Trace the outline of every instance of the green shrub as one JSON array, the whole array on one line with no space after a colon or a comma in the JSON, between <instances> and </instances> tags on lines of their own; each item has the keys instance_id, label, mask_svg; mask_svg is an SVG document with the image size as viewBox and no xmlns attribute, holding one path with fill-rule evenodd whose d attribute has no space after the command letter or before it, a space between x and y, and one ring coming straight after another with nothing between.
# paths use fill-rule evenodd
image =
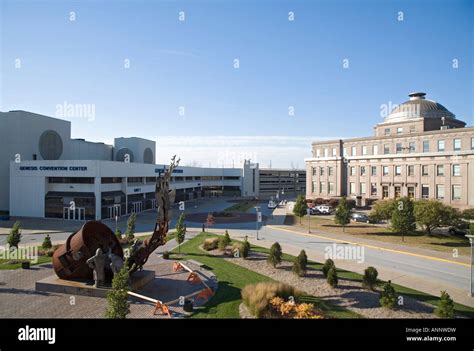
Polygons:
<instances>
[{"instance_id":1,"label":"green shrub","mask_svg":"<svg viewBox=\"0 0 474 351\"><path fill-rule=\"evenodd\" d=\"M128 219L127 222L127 229L125 235L127 241L131 242L136 237L134 236L136 225L136 213L132 213Z\"/></svg>"},{"instance_id":2,"label":"green shrub","mask_svg":"<svg viewBox=\"0 0 474 351\"><path fill-rule=\"evenodd\" d=\"M238 242L233 244L233 249L232 251L236 257L241 257L245 259L248 257L249 251L249 247L245 242L241 243L242 242ZM236 254L237 252L237 256Z\"/></svg>"},{"instance_id":3,"label":"green shrub","mask_svg":"<svg viewBox=\"0 0 474 351\"><path fill-rule=\"evenodd\" d=\"M441 318L454 318L455 313L454 312L454 301L446 291L441 291L441 296L437 307L435 311L435 315Z\"/></svg>"},{"instance_id":4,"label":"green shrub","mask_svg":"<svg viewBox=\"0 0 474 351\"><path fill-rule=\"evenodd\" d=\"M51 239L49 235L50 234L47 234L43 241L42 246L43 249L47 250L52 248L52 244Z\"/></svg>"},{"instance_id":5,"label":"green shrub","mask_svg":"<svg viewBox=\"0 0 474 351\"><path fill-rule=\"evenodd\" d=\"M122 239L122 233L120 229L118 228L116 228L115 233L115 235L119 241Z\"/></svg>"},{"instance_id":6,"label":"green shrub","mask_svg":"<svg viewBox=\"0 0 474 351\"><path fill-rule=\"evenodd\" d=\"M267 261L270 265L271 264L275 269L277 265L281 263L282 259L282 250L280 244L276 242L271 246L269 255Z\"/></svg>"},{"instance_id":7,"label":"green shrub","mask_svg":"<svg viewBox=\"0 0 474 351\"><path fill-rule=\"evenodd\" d=\"M221 237L220 236L218 245L219 249L224 250L227 246L231 244L231 239L229 235L227 230L226 229L224 236Z\"/></svg>"},{"instance_id":8,"label":"green shrub","mask_svg":"<svg viewBox=\"0 0 474 351\"><path fill-rule=\"evenodd\" d=\"M324 264L322 268L322 272L325 278L326 276L327 278L330 268L335 266L334 261L331 259L327 259Z\"/></svg>"},{"instance_id":9,"label":"green shrub","mask_svg":"<svg viewBox=\"0 0 474 351\"><path fill-rule=\"evenodd\" d=\"M112 289L108 292L107 297L106 317L113 319L125 319L127 315L130 311L129 309L128 296L128 291L130 290L128 266L125 263L123 267L117 274L114 275L112 282Z\"/></svg>"},{"instance_id":10,"label":"green shrub","mask_svg":"<svg viewBox=\"0 0 474 351\"><path fill-rule=\"evenodd\" d=\"M7 238L7 243L8 243L10 247L14 247L18 248L18 244L20 243L21 239L21 223L18 221L16 221L11 229Z\"/></svg>"},{"instance_id":11,"label":"green shrub","mask_svg":"<svg viewBox=\"0 0 474 351\"><path fill-rule=\"evenodd\" d=\"M294 263L293 268L293 272L297 275L301 277L304 277L306 273L307 269L307 256L304 250L301 250L300 254L296 257Z\"/></svg>"},{"instance_id":12,"label":"green shrub","mask_svg":"<svg viewBox=\"0 0 474 351\"><path fill-rule=\"evenodd\" d=\"M290 285L278 282L263 282L261 283L246 286L242 289L241 293L244 304L249 308L251 314L259 318L267 318L278 317L274 314L275 312L271 309L270 300L275 297L279 297L285 300L291 299L289 297L297 298L301 293L291 286Z\"/></svg>"},{"instance_id":13,"label":"green shrub","mask_svg":"<svg viewBox=\"0 0 474 351\"><path fill-rule=\"evenodd\" d=\"M335 266L331 266L327 274L327 283L333 288L337 287L338 283L338 278L336 268Z\"/></svg>"},{"instance_id":14,"label":"green shrub","mask_svg":"<svg viewBox=\"0 0 474 351\"><path fill-rule=\"evenodd\" d=\"M363 286L368 289L373 290L377 282L378 272L375 268L370 266L371 267L366 268L364 272L363 281Z\"/></svg>"},{"instance_id":15,"label":"green shrub","mask_svg":"<svg viewBox=\"0 0 474 351\"><path fill-rule=\"evenodd\" d=\"M210 251L218 248L219 237L213 237L213 238L209 238L204 240L203 245L203 249L207 251Z\"/></svg>"},{"instance_id":16,"label":"green shrub","mask_svg":"<svg viewBox=\"0 0 474 351\"><path fill-rule=\"evenodd\" d=\"M381 292L379 301L381 306L386 308L393 309L396 307L397 303L397 297L395 291L395 290L391 284L391 283L390 279L384 286L383 291Z\"/></svg>"}]
</instances>

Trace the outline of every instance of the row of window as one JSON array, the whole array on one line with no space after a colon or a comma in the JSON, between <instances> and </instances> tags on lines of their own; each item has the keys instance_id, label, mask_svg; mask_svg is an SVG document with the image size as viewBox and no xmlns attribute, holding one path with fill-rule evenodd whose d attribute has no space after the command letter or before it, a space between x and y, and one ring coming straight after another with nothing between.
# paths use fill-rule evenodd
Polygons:
<instances>
[{"instance_id":1,"label":"row of window","mask_svg":"<svg viewBox=\"0 0 474 351\"><path fill-rule=\"evenodd\" d=\"M430 140L422 140L422 152L425 153L435 151L442 152L446 151L446 140L442 139L436 141L436 148L432 150ZM417 150L415 141L410 141L407 146L398 141L395 145L395 153L399 154L404 152L405 150L409 153L419 152ZM462 151L462 141L459 137L452 139L452 151ZM383 144L383 154L391 154L392 152L390 143ZM379 145L377 144L372 145L371 155L379 155ZM368 155L368 147L364 145L365 146L360 147L361 151L360 156ZM351 150L351 156L358 156L357 147L352 145ZM323 157L329 157L329 148L324 148L323 153ZM337 148L332 148L331 155L333 157L337 156ZM348 150L344 146L343 151L343 157L348 156ZM316 149L316 157L321 157L321 149ZM474 150L474 136L471 140L471 150Z\"/></svg>"},{"instance_id":2,"label":"row of window","mask_svg":"<svg viewBox=\"0 0 474 351\"><path fill-rule=\"evenodd\" d=\"M384 135L387 136L391 135L391 128L384 128ZM404 127L397 127L396 130L396 134L403 134ZM411 125L409 128L409 132L411 133L415 133L416 131L416 127L415 125Z\"/></svg>"},{"instance_id":3,"label":"row of window","mask_svg":"<svg viewBox=\"0 0 474 351\"><path fill-rule=\"evenodd\" d=\"M402 167L406 167L406 172L407 176L415 176L415 165L408 165L404 166L398 165L393 166L382 166L382 176L390 176L390 168L393 167L395 176L402 176ZM451 176L461 176L461 164L453 164L451 167ZM436 165L436 176L445 176L445 165ZM421 176L429 176L430 165L421 165ZM360 166L359 172L361 177L367 175L367 170L369 166ZM370 166L370 175L375 177L377 174L377 166ZM356 167L350 167L350 176L356 176Z\"/></svg>"}]
</instances>

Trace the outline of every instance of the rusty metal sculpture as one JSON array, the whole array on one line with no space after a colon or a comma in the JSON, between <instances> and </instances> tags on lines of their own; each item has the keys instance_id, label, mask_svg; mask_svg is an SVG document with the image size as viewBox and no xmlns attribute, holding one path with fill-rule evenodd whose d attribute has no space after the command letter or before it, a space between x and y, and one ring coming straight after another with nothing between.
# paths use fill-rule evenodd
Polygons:
<instances>
[{"instance_id":1,"label":"rusty metal sculpture","mask_svg":"<svg viewBox=\"0 0 474 351\"><path fill-rule=\"evenodd\" d=\"M109 252L123 259L125 255L117 238L109 227L102 223L97 221L87 221L80 230L70 235L64 244L57 249L53 255L53 266L56 273L59 278L68 280L75 279L92 279L93 275L93 271L87 263L88 259L95 255L97 249L101 249L104 254ZM155 193L158 213L156 222L152 236L143 242L136 240L132 247L130 254L126 261L128 265L130 274L142 268L153 251L160 246L165 244L165 240L169 227L169 222L171 218L171 206L174 202L175 196L175 190L169 187L171 175L178 166L180 160L174 156L171 161L170 167L158 176L156 181ZM109 269L106 273L108 278L112 277L113 272Z\"/></svg>"}]
</instances>

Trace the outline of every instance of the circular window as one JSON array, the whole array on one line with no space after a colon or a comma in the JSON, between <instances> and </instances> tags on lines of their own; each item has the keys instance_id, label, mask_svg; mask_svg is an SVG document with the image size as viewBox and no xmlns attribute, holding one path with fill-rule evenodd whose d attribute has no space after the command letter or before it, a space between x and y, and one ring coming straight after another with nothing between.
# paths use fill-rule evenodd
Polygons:
<instances>
[{"instance_id":1,"label":"circular window","mask_svg":"<svg viewBox=\"0 0 474 351\"><path fill-rule=\"evenodd\" d=\"M127 154L128 156L128 161L133 163L134 159L133 153L130 149L126 148L122 148L118 150L116 156L116 161L118 161L125 162L126 160Z\"/></svg>"},{"instance_id":2,"label":"circular window","mask_svg":"<svg viewBox=\"0 0 474 351\"><path fill-rule=\"evenodd\" d=\"M144 153L143 160L144 158L144 163L148 164L152 164L153 162L153 152L150 148L146 148L144 151Z\"/></svg>"},{"instance_id":3,"label":"circular window","mask_svg":"<svg viewBox=\"0 0 474 351\"><path fill-rule=\"evenodd\" d=\"M39 151L41 155L44 160L58 160L62 154L63 150L63 143L61 138L59 134L52 130L48 130L43 132L39 140Z\"/></svg>"}]
</instances>

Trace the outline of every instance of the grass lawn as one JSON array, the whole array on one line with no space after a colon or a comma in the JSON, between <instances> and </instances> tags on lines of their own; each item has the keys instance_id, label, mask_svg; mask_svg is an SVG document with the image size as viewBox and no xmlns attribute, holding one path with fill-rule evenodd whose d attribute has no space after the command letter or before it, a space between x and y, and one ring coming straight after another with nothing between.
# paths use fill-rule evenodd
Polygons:
<instances>
[{"instance_id":1,"label":"grass lawn","mask_svg":"<svg viewBox=\"0 0 474 351\"><path fill-rule=\"evenodd\" d=\"M225 209L224 208L224 212L246 212L254 207L258 205L258 201L254 200L244 200L246 201L241 201Z\"/></svg>"},{"instance_id":2,"label":"grass lawn","mask_svg":"<svg viewBox=\"0 0 474 351\"><path fill-rule=\"evenodd\" d=\"M454 248L458 250L459 255L470 256L470 247L469 240L463 236L451 236L439 234L435 234L428 236L421 232L417 232L406 235L403 242L400 235L392 232L387 228L382 226L357 222L352 222L345 228L345 232L342 231L342 227L335 224L333 220L329 218L322 218L318 216L311 216L311 229L323 231L329 233L346 234L353 235L354 237L374 240L428 249L432 250L452 253ZM284 224L296 227L308 228L308 219L306 216L302 218L302 223L300 226L300 219L291 214L287 214Z\"/></svg>"},{"instance_id":3,"label":"grass lawn","mask_svg":"<svg viewBox=\"0 0 474 351\"><path fill-rule=\"evenodd\" d=\"M8 264L6 263L13 260L7 259L0 259L0 270L9 270L21 268L21 263ZM52 258L47 256L39 256L37 262L35 263L31 263L31 265L35 265L39 264L48 263L52 261Z\"/></svg>"},{"instance_id":4,"label":"grass lawn","mask_svg":"<svg viewBox=\"0 0 474 351\"><path fill-rule=\"evenodd\" d=\"M216 293L206 305L196 310L196 312L190 318L239 318L239 306L242 302L241 295L241 289L249 284L254 284L267 281L272 281L272 279L260 274L226 261L218 257L207 254L199 248L204 239L217 236L212 234L202 233L192 239L186 242L182 245L181 250L184 259L193 259L203 264L216 275L219 283L219 287ZM324 311L327 316L333 318L357 318L361 316L343 308L331 305L313 296L302 296L301 301L312 303L319 308Z\"/></svg>"}]
</instances>

